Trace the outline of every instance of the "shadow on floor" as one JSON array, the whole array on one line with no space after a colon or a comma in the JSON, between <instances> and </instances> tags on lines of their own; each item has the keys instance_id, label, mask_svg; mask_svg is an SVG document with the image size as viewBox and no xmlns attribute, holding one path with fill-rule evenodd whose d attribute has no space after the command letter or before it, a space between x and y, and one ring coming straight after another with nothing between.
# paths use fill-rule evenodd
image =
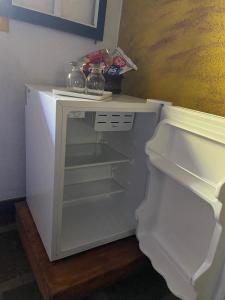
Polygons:
<instances>
[{"instance_id":1,"label":"shadow on floor","mask_svg":"<svg viewBox=\"0 0 225 300\"><path fill-rule=\"evenodd\" d=\"M153 275L149 270L145 270L126 279L112 286L102 290L96 292L83 300L180 300L169 292L165 283L163 279L157 273ZM43 300L41 295L35 282L34 282L19 287L15 289L3 293L3 300Z\"/></svg>"},{"instance_id":2,"label":"shadow on floor","mask_svg":"<svg viewBox=\"0 0 225 300\"><path fill-rule=\"evenodd\" d=\"M8 225L4 227L0 227L0 288L0 300L43 300L43 299L34 280L30 267L23 249L15 226ZM126 279L107 288L96 292L84 300L179 300L170 293L163 278L150 267L140 272L135 274Z\"/></svg>"}]
</instances>

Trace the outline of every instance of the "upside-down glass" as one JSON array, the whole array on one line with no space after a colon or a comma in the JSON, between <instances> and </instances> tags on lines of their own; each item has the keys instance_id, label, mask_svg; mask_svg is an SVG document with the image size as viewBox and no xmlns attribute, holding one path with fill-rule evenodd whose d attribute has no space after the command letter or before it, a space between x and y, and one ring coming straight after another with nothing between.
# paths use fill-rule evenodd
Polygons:
<instances>
[{"instance_id":1,"label":"upside-down glass","mask_svg":"<svg viewBox=\"0 0 225 300\"><path fill-rule=\"evenodd\" d=\"M73 62L69 63L72 65L72 71L68 74L67 79L67 87L73 91L76 92L81 93L85 93L86 87L86 77L84 73L83 72L82 67L79 63Z\"/></svg>"},{"instance_id":2,"label":"upside-down glass","mask_svg":"<svg viewBox=\"0 0 225 300\"><path fill-rule=\"evenodd\" d=\"M98 95L102 95L105 87L105 79L102 72L103 72L103 68L99 65L91 65L91 71L87 78L86 87L87 85L87 93L90 94Z\"/></svg>"}]
</instances>

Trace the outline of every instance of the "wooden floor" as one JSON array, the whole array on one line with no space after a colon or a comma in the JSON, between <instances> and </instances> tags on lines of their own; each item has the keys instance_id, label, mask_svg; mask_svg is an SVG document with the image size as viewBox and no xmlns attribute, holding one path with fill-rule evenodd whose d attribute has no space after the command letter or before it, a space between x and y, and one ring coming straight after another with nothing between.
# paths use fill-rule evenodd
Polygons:
<instances>
[{"instance_id":1,"label":"wooden floor","mask_svg":"<svg viewBox=\"0 0 225 300\"><path fill-rule=\"evenodd\" d=\"M51 299L58 300L74 300L80 299L92 293L94 290L102 288L112 284L143 268L149 263L146 257L139 251L137 240L133 237L125 239L96 248L53 263L49 261L46 253L28 208L25 202L16 203L16 214L19 233L24 247L40 290L45 300Z\"/></svg>"}]
</instances>

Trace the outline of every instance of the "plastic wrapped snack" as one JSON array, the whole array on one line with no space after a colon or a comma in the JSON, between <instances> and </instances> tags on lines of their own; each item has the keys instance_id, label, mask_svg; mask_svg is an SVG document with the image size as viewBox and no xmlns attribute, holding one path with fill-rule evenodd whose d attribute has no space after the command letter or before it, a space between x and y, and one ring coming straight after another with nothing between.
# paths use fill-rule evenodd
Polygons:
<instances>
[{"instance_id":1,"label":"plastic wrapped snack","mask_svg":"<svg viewBox=\"0 0 225 300\"><path fill-rule=\"evenodd\" d=\"M109 50L107 49L103 49L92 52L88 54L81 58L80 62L83 66L83 69L85 73L89 73L91 68L91 65L99 65L103 68L103 72L108 74L109 75L121 75L131 70L137 70L137 67L128 56L124 53L122 49L118 47L112 51L111 55L109 54Z\"/></svg>"},{"instance_id":2,"label":"plastic wrapped snack","mask_svg":"<svg viewBox=\"0 0 225 300\"><path fill-rule=\"evenodd\" d=\"M107 71L107 74L110 75L120 75L121 68L119 66L112 64Z\"/></svg>"},{"instance_id":3,"label":"plastic wrapped snack","mask_svg":"<svg viewBox=\"0 0 225 300\"><path fill-rule=\"evenodd\" d=\"M112 57L112 64L120 69L119 72L120 76L121 75L131 70L137 70L137 67L132 61L123 51L123 50L118 47L113 51L111 55Z\"/></svg>"},{"instance_id":4,"label":"plastic wrapped snack","mask_svg":"<svg viewBox=\"0 0 225 300\"><path fill-rule=\"evenodd\" d=\"M86 55L81 59L81 63L83 64L83 69L85 72L89 72L91 67L91 65L97 65L97 64L102 66L105 72L108 70L112 62L108 49L103 49L93 52L90 53Z\"/></svg>"}]
</instances>

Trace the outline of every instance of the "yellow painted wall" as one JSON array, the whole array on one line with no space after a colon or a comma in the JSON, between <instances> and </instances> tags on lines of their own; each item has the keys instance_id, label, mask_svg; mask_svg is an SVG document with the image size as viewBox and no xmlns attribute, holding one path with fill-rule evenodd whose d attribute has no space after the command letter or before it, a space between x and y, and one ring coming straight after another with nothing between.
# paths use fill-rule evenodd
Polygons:
<instances>
[{"instance_id":1,"label":"yellow painted wall","mask_svg":"<svg viewBox=\"0 0 225 300\"><path fill-rule=\"evenodd\" d=\"M225 116L225 0L124 0L123 10L121 24L119 45L137 64L140 69L136 72L130 72L124 81L124 92L132 95L152 98L173 100L174 104Z\"/></svg>"}]
</instances>

